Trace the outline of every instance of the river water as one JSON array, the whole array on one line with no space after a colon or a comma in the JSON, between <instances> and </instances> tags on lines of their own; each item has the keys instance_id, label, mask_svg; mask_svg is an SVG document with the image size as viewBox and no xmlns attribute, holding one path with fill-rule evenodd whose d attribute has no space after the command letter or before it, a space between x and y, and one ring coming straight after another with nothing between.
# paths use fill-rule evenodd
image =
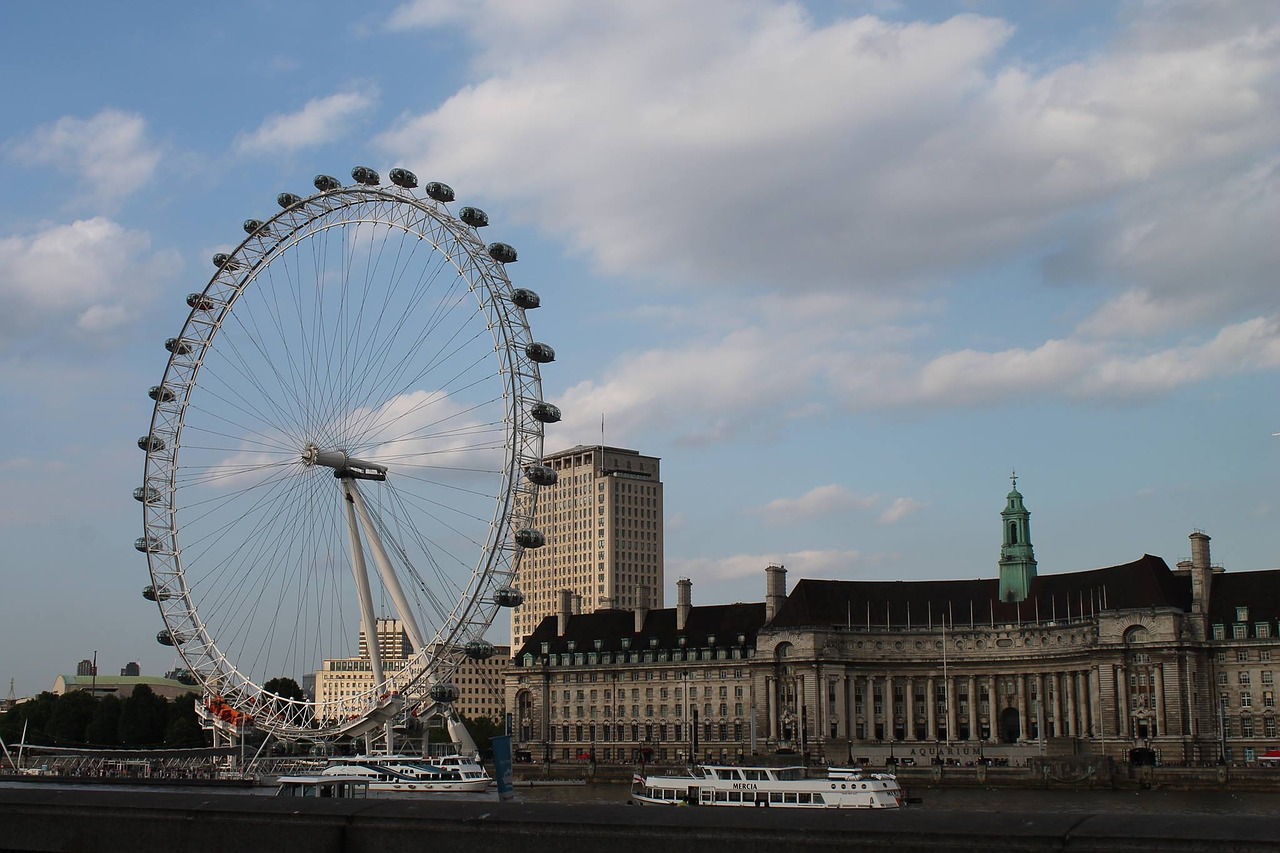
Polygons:
<instances>
[{"instance_id":1,"label":"river water","mask_svg":"<svg viewBox=\"0 0 1280 853\"><path fill-rule=\"evenodd\" d=\"M1278 803L1276 794L1259 792L1132 790L1068 790L949 788L916 788L906 792L922 801L909 807L925 811L1098 813L1275 815ZM615 783L569 786L519 787L515 793L519 801L576 804L627 804L631 791L628 785ZM114 785L110 786L42 783L0 782L0 788L114 790L266 796L274 795L274 788L220 788L192 786ZM483 794L429 795L441 799L497 800L495 793Z\"/></svg>"}]
</instances>

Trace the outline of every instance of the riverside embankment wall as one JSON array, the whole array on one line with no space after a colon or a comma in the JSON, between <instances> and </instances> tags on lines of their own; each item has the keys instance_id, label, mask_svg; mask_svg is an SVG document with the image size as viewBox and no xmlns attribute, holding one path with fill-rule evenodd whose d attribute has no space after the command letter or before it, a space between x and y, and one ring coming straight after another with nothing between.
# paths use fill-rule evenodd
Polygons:
<instances>
[{"instance_id":1,"label":"riverside embankment wall","mask_svg":"<svg viewBox=\"0 0 1280 853\"><path fill-rule=\"evenodd\" d=\"M166 850L201 853L305 851L309 853L385 853L389 850L481 850L487 853L680 853L744 853L886 851L897 853L998 850L1019 853L1050 851L1159 851L1169 853L1280 851L1280 817L1041 813L960 813L906 809L895 811L804 812L779 809L720 809L411 800L298 800L244 795L0 788L0 850L90 853L125 850Z\"/></svg>"}]
</instances>

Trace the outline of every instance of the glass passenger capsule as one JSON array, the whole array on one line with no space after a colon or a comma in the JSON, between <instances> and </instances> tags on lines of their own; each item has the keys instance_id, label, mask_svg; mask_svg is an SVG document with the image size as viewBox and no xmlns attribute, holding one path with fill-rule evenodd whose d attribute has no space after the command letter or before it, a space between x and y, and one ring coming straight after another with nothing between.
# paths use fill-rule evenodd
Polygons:
<instances>
[{"instance_id":1,"label":"glass passenger capsule","mask_svg":"<svg viewBox=\"0 0 1280 853\"><path fill-rule=\"evenodd\" d=\"M518 588L504 586L497 589L494 594L494 603L502 607L516 607L523 603L524 599L523 593Z\"/></svg>"},{"instance_id":2,"label":"glass passenger capsule","mask_svg":"<svg viewBox=\"0 0 1280 853\"><path fill-rule=\"evenodd\" d=\"M264 224L262 221L254 219L246 219L241 225L246 234L252 234L263 228Z\"/></svg>"},{"instance_id":3,"label":"glass passenger capsule","mask_svg":"<svg viewBox=\"0 0 1280 853\"><path fill-rule=\"evenodd\" d=\"M133 491L133 496L135 500L147 504L155 504L161 501L162 495L160 491L154 487L146 486L138 486Z\"/></svg>"},{"instance_id":4,"label":"glass passenger capsule","mask_svg":"<svg viewBox=\"0 0 1280 853\"><path fill-rule=\"evenodd\" d=\"M513 263L517 261L517 253L515 249L508 244L499 242L488 244L487 251L492 258L500 263L505 264Z\"/></svg>"},{"instance_id":5,"label":"glass passenger capsule","mask_svg":"<svg viewBox=\"0 0 1280 853\"><path fill-rule=\"evenodd\" d=\"M212 261L214 265L221 269L235 270L239 268L240 264L232 258L229 254L223 253L218 253L212 256Z\"/></svg>"},{"instance_id":6,"label":"glass passenger capsule","mask_svg":"<svg viewBox=\"0 0 1280 853\"><path fill-rule=\"evenodd\" d=\"M541 547L545 545L545 535L539 530L526 528L518 530L514 533L514 539L517 544L523 548L534 549Z\"/></svg>"},{"instance_id":7,"label":"glass passenger capsule","mask_svg":"<svg viewBox=\"0 0 1280 853\"><path fill-rule=\"evenodd\" d=\"M317 190L324 192L335 190L341 188L341 183L337 178L323 174L314 176L313 183Z\"/></svg>"},{"instance_id":8,"label":"glass passenger capsule","mask_svg":"<svg viewBox=\"0 0 1280 853\"><path fill-rule=\"evenodd\" d=\"M143 536L135 540L134 546L137 551L145 553L162 551L163 547L162 541L156 537L147 537Z\"/></svg>"},{"instance_id":9,"label":"glass passenger capsule","mask_svg":"<svg viewBox=\"0 0 1280 853\"><path fill-rule=\"evenodd\" d=\"M353 168L351 173L352 177L357 183L374 186L380 184L380 177L377 171L365 166L357 166Z\"/></svg>"},{"instance_id":10,"label":"glass passenger capsule","mask_svg":"<svg viewBox=\"0 0 1280 853\"><path fill-rule=\"evenodd\" d=\"M212 311L215 306L214 299L203 293L190 293L186 298L186 302L192 309L204 311Z\"/></svg>"},{"instance_id":11,"label":"glass passenger capsule","mask_svg":"<svg viewBox=\"0 0 1280 853\"><path fill-rule=\"evenodd\" d=\"M171 402L177 397L173 390L162 385L151 386L147 394L152 400L163 403Z\"/></svg>"},{"instance_id":12,"label":"glass passenger capsule","mask_svg":"<svg viewBox=\"0 0 1280 853\"><path fill-rule=\"evenodd\" d=\"M493 657L496 653L496 650L492 643L482 639L478 640L472 640L465 644L464 651L467 657L473 660L486 660Z\"/></svg>"},{"instance_id":13,"label":"glass passenger capsule","mask_svg":"<svg viewBox=\"0 0 1280 853\"><path fill-rule=\"evenodd\" d=\"M278 195L276 200L278 205L283 209L287 209L302 202L302 197L292 193L284 192Z\"/></svg>"},{"instance_id":14,"label":"glass passenger capsule","mask_svg":"<svg viewBox=\"0 0 1280 853\"><path fill-rule=\"evenodd\" d=\"M458 689L452 684L447 682L443 682L432 685L428 692L431 699L444 704L455 702L459 696Z\"/></svg>"},{"instance_id":15,"label":"glass passenger capsule","mask_svg":"<svg viewBox=\"0 0 1280 853\"><path fill-rule=\"evenodd\" d=\"M539 401L531 406L530 413L532 417L542 423L551 424L559 422L562 417L562 413L559 407L543 401Z\"/></svg>"},{"instance_id":16,"label":"glass passenger capsule","mask_svg":"<svg viewBox=\"0 0 1280 853\"><path fill-rule=\"evenodd\" d=\"M153 585L147 585L142 592L142 596L147 600L155 602L169 600L174 594L168 590L163 588L158 588Z\"/></svg>"},{"instance_id":17,"label":"glass passenger capsule","mask_svg":"<svg viewBox=\"0 0 1280 853\"><path fill-rule=\"evenodd\" d=\"M489 219L487 215L483 210L473 207L462 207L458 215L461 221L470 226L477 229L489 225Z\"/></svg>"},{"instance_id":18,"label":"glass passenger capsule","mask_svg":"<svg viewBox=\"0 0 1280 853\"><path fill-rule=\"evenodd\" d=\"M164 343L164 348L171 353L179 355L185 355L190 353L193 348L190 342L179 338L167 338Z\"/></svg>"},{"instance_id":19,"label":"glass passenger capsule","mask_svg":"<svg viewBox=\"0 0 1280 853\"><path fill-rule=\"evenodd\" d=\"M432 181L426 184L424 188L427 195L434 200L443 203L451 202L455 200L454 190L448 185L441 182Z\"/></svg>"},{"instance_id":20,"label":"glass passenger capsule","mask_svg":"<svg viewBox=\"0 0 1280 853\"><path fill-rule=\"evenodd\" d=\"M540 307L540 297L536 292L525 288L517 288L512 291L511 299L514 305L525 310L531 310Z\"/></svg>"},{"instance_id":21,"label":"glass passenger capsule","mask_svg":"<svg viewBox=\"0 0 1280 853\"><path fill-rule=\"evenodd\" d=\"M186 638L178 634L174 634L168 630L163 630L157 633L156 638L157 642L166 646L173 646L180 645L186 642Z\"/></svg>"},{"instance_id":22,"label":"glass passenger capsule","mask_svg":"<svg viewBox=\"0 0 1280 853\"><path fill-rule=\"evenodd\" d=\"M409 170L397 167L390 170L389 177L392 183L403 188L412 189L418 187L418 180L415 174Z\"/></svg>"},{"instance_id":23,"label":"glass passenger capsule","mask_svg":"<svg viewBox=\"0 0 1280 853\"><path fill-rule=\"evenodd\" d=\"M544 343L533 342L525 346L525 352L529 359L540 364L552 363L555 359L555 351L551 346Z\"/></svg>"},{"instance_id":24,"label":"glass passenger capsule","mask_svg":"<svg viewBox=\"0 0 1280 853\"><path fill-rule=\"evenodd\" d=\"M558 479L558 475L556 471L548 466L538 464L534 464L525 469L526 478L531 482L540 486L550 486L555 484Z\"/></svg>"},{"instance_id":25,"label":"glass passenger capsule","mask_svg":"<svg viewBox=\"0 0 1280 853\"><path fill-rule=\"evenodd\" d=\"M148 435L139 438L137 443L140 449L149 452L157 452L165 449L166 445L162 438L152 435Z\"/></svg>"}]
</instances>

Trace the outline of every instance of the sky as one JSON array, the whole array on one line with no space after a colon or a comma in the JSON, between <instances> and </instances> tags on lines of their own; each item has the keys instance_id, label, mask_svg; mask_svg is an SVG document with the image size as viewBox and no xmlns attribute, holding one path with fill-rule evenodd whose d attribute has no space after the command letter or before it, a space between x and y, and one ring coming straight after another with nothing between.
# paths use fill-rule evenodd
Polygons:
<instances>
[{"instance_id":1,"label":"sky","mask_svg":"<svg viewBox=\"0 0 1280 853\"><path fill-rule=\"evenodd\" d=\"M1229 2L648 0L439 0L267 3L5 4L0 14L0 67L7 82L0 121L0 445L0 693L34 694L96 652L103 674L136 660L149 675L175 666L173 651L154 642L161 617L139 592L149 581L133 489L140 481L152 386L166 366L161 342L186 319L185 295L208 283L211 254L239 243L243 218L270 216L278 192L308 193L315 173L404 166L489 212L487 236L518 247L512 281L543 296L532 326L559 356L543 373L544 392L566 415L546 436L549 450L603 440L662 458L667 603L688 576L695 604L762 600L766 564L785 563L790 577L921 580L995 577L1005 496L1016 468L1042 575L1116 565L1152 553L1172 563L1189 556L1188 534L1203 529L1228 572L1279 567L1280 297L1280 6L1269 0Z\"/></svg>"}]
</instances>

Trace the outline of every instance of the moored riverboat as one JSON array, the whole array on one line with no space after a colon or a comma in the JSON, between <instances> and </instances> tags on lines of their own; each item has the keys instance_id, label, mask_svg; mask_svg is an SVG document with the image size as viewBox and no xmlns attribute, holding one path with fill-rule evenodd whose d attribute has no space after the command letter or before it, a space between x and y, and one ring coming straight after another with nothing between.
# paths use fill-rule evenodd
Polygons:
<instances>
[{"instance_id":1,"label":"moored riverboat","mask_svg":"<svg viewBox=\"0 0 1280 853\"><path fill-rule=\"evenodd\" d=\"M331 758L322 775L355 776L364 779L368 782L370 792L378 795L399 794L418 794L443 792L464 793L485 791L493 781L483 767L474 761L457 755L430 759L411 755L364 755Z\"/></svg>"},{"instance_id":2,"label":"moored riverboat","mask_svg":"<svg viewBox=\"0 0 1280 853\"><path fill-rule=\"evenodd\" d=\"M346 775L301 775L281 776L278 781L277 797L361 799L368 796L369 783L362 777Z\"/></svg>"},{"instance_id":3,"label":"moored riverboat","mask_svg":"<svg viewBox=\"0 0 1280 853\"><path fill-rule=\"evenodd\" d=\"M901 807L903 800L901 787L893 775L877 773L867 774L855 768L838 768L838 772L823 779L809 778L804 767L744 767L724 765L695 765L688 773L679 775L650 775L636 774L633 778L632 801L641 805L678 805L799 808L808 809L889 809Z\"/></svg>"}]
</instances>

